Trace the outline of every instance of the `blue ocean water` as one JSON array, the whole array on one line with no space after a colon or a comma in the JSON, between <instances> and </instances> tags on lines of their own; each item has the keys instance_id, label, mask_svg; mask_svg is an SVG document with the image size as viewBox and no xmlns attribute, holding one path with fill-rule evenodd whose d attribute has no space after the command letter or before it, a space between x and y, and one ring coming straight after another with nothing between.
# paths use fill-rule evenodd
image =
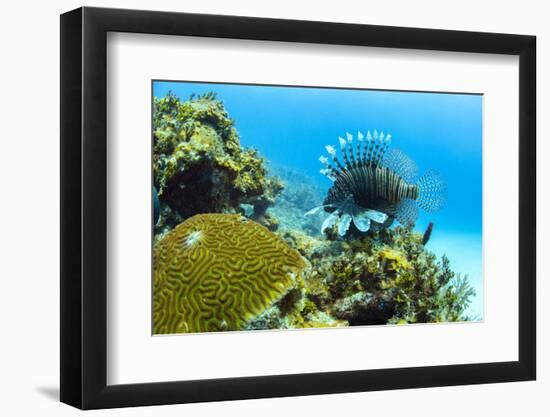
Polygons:
<instances>
[{"instance_id":1,"label":"blue ocean water","mask_svg":"<svg viewBox=\"0 0 550 417\"><path fill-rule=\"evenodd\" d=\"M325 145L338 146L338 137L376 129L392 135L392 146L405 152L418 164L421 174L427 170L437 170L447 183L448 194L446 206L437 213L421 213L415 229L423 232L430 221L435 225L428 248L439 256L446 254L454 271L468 275L477 293L466 314L479 319L483 319L482 232L482 95L290 87L156 81L153 85L153 95L160 98L170 91L185 101L193 94L202 94L212 91L216 93L235 122L243 146L255 148L273 164L296 168L310 176L326 189L332 183L318 171L323 167L317 159L326 154Z\"/></svg>"}]
</instances>

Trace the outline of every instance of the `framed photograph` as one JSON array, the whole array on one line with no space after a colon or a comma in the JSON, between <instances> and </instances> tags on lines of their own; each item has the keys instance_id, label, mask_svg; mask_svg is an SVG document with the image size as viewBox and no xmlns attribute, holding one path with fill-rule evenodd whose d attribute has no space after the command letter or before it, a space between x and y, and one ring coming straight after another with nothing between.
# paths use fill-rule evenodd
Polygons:
<instances>
[{"instance_id":1,"label":"framed photograph","mask_svg":"<svg viewBox=\"0 0 550 417\"><path fill-rule=\"evenodd\" d=\"M82 8L61 15L61 401L85 409L533 380L536 374L535 37L531 36L239 17L93 8Z\"/></svg>"}]
</instances>

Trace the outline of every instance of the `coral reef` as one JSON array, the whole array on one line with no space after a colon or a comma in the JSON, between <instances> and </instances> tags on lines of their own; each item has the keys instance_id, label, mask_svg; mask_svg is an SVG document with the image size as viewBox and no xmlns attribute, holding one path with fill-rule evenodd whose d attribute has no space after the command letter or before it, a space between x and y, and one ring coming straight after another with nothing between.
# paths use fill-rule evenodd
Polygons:
<instances>
[{"instance_id":1,"label":"coral reef","mask_svg":"<svg viewBox=\"0 0 550 417\"><path fill-rule=\"evenodd\" d=\"M239 135L222 102L216 99L215 94L211 93L200 96L193 96L187 101L182 101L172 93L168 93L164 98L154 98L153 131L153 162L154 184L157 190L160 203L161 218L156 227L156 234L160 236L187 218L199 213L219 212L224 213L241 213L240 204L247 203L253 206L253 218L274 230L278 223L267 214L267 208L272 205L282 189L282 184L276 177L268 177L264 159L253 149L243 149L240 144Z\"/></svg>"},{"instance_id":2,"label":"coral reef","mask_svg":"<svg viewBox=\"0 0 550 417\"><path fill-rule=\"evenodd\" d=\"M241 329L276 303L278 308L288 314L293 309L301 295L303 285L301 275L308 262L303 257L278 237L264 227L238 214L199 214L190 218L165 235L155 245L153 261L154 271L153 321L155 334L235 330Z\"/></svg>"},{"instance_id":3,"label":"coral reef","mask_svg":"<svg viewBox=\"0 0 550 417\"><path fill-rule=\"evenodd\" d=\"M311 262L311 267L304 276L303 304L309 305L309 311L326 314L333 319L353 325L419 323L470 320L464 314L470 298L476 294L465 276L456 275L450 268L450 262L444 255L440 261L422 245L422 235L413 231L411 227L397 227L393 229L385 229L351 240L323 240L295 231L287 231L281 236Z\"/></svg>"},{"instance_id":4,"label":"coral reef","mask_svg":"<svg viewBox=\"0 0 550 417\"><path fill-rule=\"evenodd\" d=\"M439 260L422 245L423 236L409 227L397 227L393 229L383 229L349 240L330 240L311 236L301 231L290 229L277 231L280 236L310 262L310 267L304 270L301 280L281 299L247 325L246 329L278 329L320 327L465 321L470 320L464 313L474 292L466 277L455 274L450 268L449 260L444 256Z\"/></svg>"},{"instance_id":5,"label":"coral reef","mask_svg":"<svg viewBox=\"0 0 550 417\"><path fill-rule=\"evenodd\" d=\"M153 322L154 334L211 331L312 328L380 324L420 323L471 320L464 314L475 293L466 276L454 274L445 255L439 260L424 247L432 233L433 224L422 234L415 232L411 222L401 221L405 226L392 227L393 215L386 221L370 213L372 224L354 210L356 227L349 227L352 218L341 213L348 221L344 229L335 222L327 222L322 203L327 190L299 170L282 166L269 166L257 150L243 148L236 129L223 104L211 93L183 101L169 92L164 98L154 98L153 131L153 191L155 224ZM400 214L416 215L416 210Z\"/></svg>"}]
</instances>

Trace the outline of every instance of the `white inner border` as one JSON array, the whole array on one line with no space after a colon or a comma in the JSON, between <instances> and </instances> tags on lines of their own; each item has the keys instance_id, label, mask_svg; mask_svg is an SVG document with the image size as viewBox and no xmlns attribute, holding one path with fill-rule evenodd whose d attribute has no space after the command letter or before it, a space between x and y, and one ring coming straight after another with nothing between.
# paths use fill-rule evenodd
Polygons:
<instances>
[{"instance_id":1,"label":"white inner border","mask_svg":"<svg viewBox=\"0 0 550 417\"><path fill-rule=\"evenodd\" d=\"M514 56L338 46L132 34L110 33L108 38L108 259L108 384L136 383L263 375L472 363L518 360L518 57ZM222 333L151 337L151 79L183 80L457 92L484 93L483 195L484 299L484 321L477 323L361 327L338 329Z\"/></svg>"}]
</instances>

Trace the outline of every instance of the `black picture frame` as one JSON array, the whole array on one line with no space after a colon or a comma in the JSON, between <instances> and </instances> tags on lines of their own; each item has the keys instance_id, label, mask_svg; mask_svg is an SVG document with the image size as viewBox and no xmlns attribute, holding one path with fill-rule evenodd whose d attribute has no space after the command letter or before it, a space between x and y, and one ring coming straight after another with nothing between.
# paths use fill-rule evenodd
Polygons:
<instances>
[{"instance_id":1,"label":"black picture frame","mask_svg":"<svg viewBox=\"0 0 550 417\"><path fill-rule=\"evenodd\" d=\"M536 108L536 38L532 36L273 19L97 8L84 7L61 15L61 359L61 401L82 409L88 409L319 394L534 380L536 376ZM106 99L107 93L106 48L107 32L122 32L328 44L517 55L519 59L519 288L519 361L506 362L266 376L119 385L107 385L107 312L106 258L107 234L107 145L106 132L107 122Z\"/></svg>"}]
</instances>

